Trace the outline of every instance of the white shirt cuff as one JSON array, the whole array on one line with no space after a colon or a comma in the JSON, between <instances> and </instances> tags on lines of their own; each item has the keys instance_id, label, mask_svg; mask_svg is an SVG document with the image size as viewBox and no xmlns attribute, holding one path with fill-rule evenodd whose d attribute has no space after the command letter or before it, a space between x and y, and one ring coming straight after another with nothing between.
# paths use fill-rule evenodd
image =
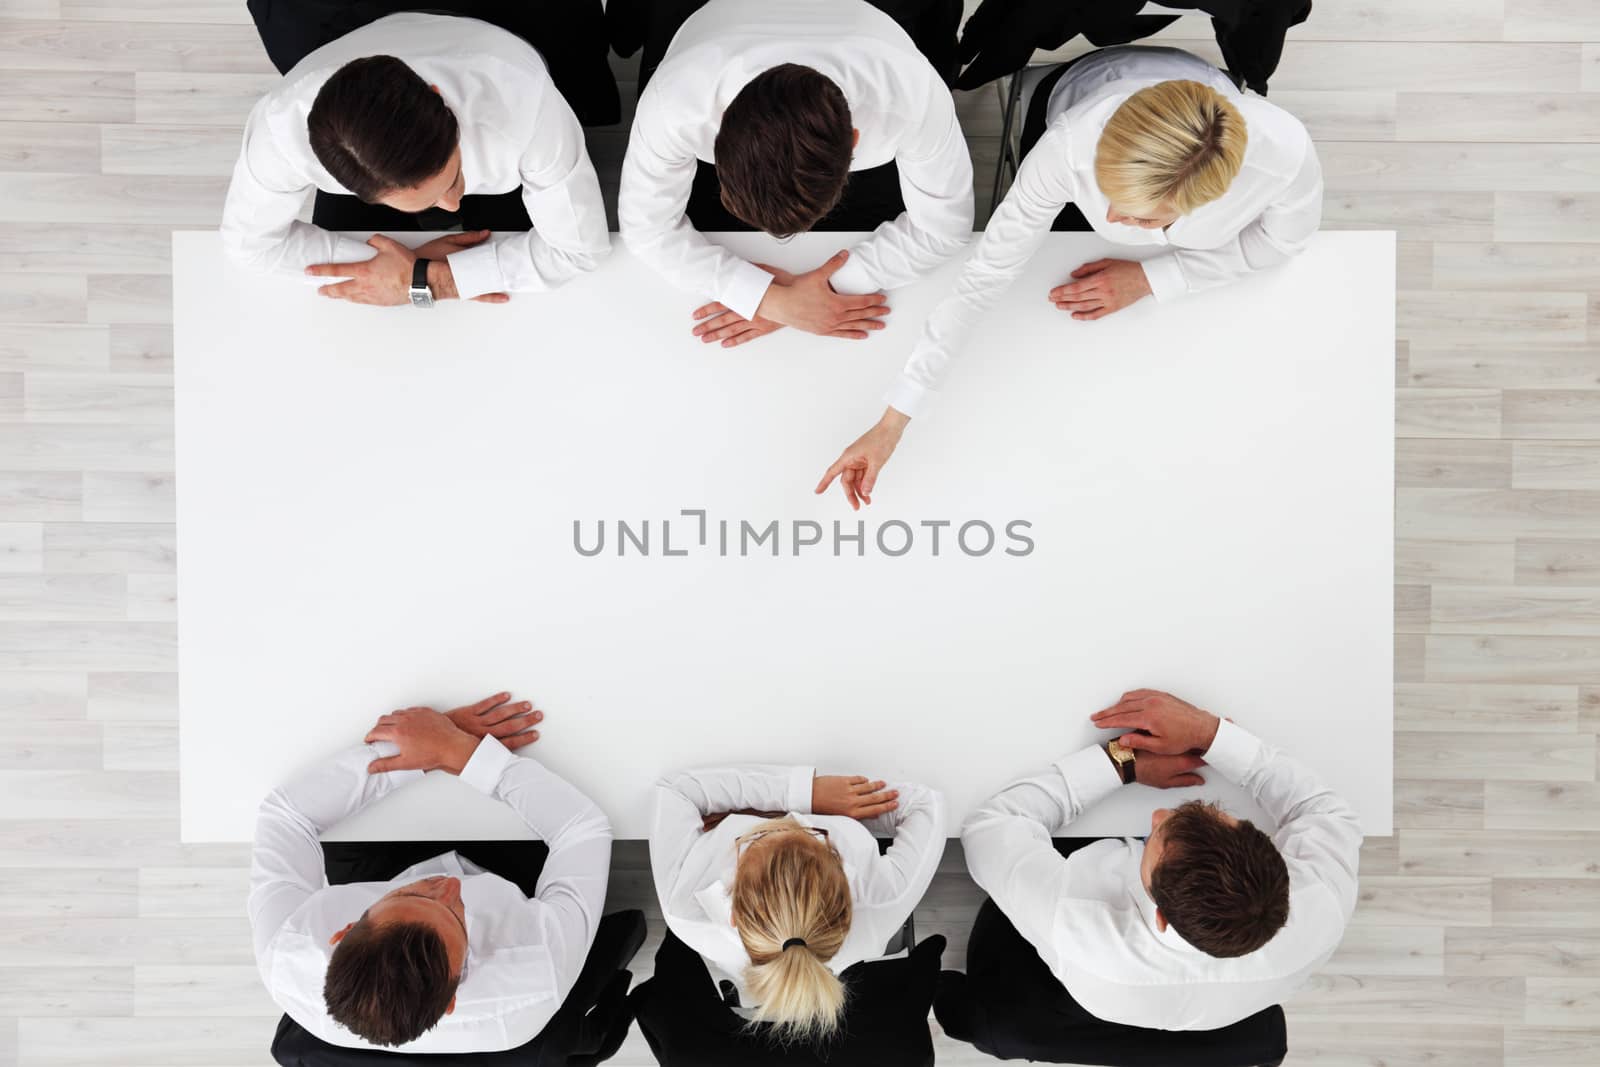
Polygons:
<instances>
[{"instance_id":1,"label":"white shirt cuff","mask_svg":"<svg viewBox=\"0 0 1600 1067\"><path fill-rule=\"evenodd\" d=\"M1169 252L1143 261L1142 266L1153 296L1159 302L1165 302L1185 294L1188 289L1181 268L1177 261L1176 254Z\"/></svg>"},{"instance_id":2,"label":"white shirt cuff","mask_svg":"<svg viewBox=\"0 0 1600 1067\"><path fill-rule=\"evenodd\" d=\"M1248 731L1224 719L1219 722L1216 735L1211 745L1204 755L1204 760L1232 783L1241 784L1257 757L1262 746L1261 741Z\"/></svg>"},{"instance_id":3,"label":"white shirt cuff","mask_svg":"<svg viewBox=\"0 0 1600 1067\"><path fill-rule=\"evenodd\" d=\"M812 814L813 780L815 776L815 767L801 766L792 769L788 786L788 801L787 806L790 811L803 814Z\"/></svg>"},{"instance_id":4,"label":"white shirt cuff","mask_svg":"<svg viewBox=\"0 0 1600 1067\"><path fill-rule=\"evenodd\" d=\"M1098 745L1093 745L1058 760L1055 765L1065 781L1075 815L1084 811L1122 786L1121 776L1103 748Z\"/></svg>"},{"instance_id":5,"label":"white shirt cuff","mask_svg":"<svg viewBox=\"0 0 1600 1067\"><path fill-rule=\"evenodd\" d=\"M853 253L843 266L830 277L830 283L835 292L843 294L861 295L875 292L879 287L873 283L862 260Z\"/></svg>"},{"instance_id":6,"label":"white shirt cuff","mask_svg":"<svg viewBox=\"0 0 1600 1067\"><path fill-rule=\"evenodd\" d=\"M753 321L764 295L773 281L773 276L752 263L742 262L736 266L736 275L728 282L720 296L720 302L745 319Z\"/></svg>"},{"instance_id":7,"label":"white shirt cuff","mask_svg":"<svg viewBox=\"0 0 1600 1067\"><path fill-rule=\"evenodd\" d=\"M492 237L477 246L450 254L446 257L459 298L465 300L489 293L504 291L504 284L498 261L498 253L495 241Z\"/></svg>"},{"instance_id":8,"label":"white shirt cuff","mask_svg":"<svg viewBox=\"0 0 1600 1067\"><path fill-rule=\"evenodd\" d=\"M930 389L917 382L908 375L903 374L894 384L884 398L889 406L909 417L914 418L920 417L932 403L936 396L936 390Z\"/></svg>"},{"instance_id":9,"label":"white shirt cuff","mask_svg":"<svg viewBox=\"0 0 1600 1067\"><path fill-rule=\"evenodd\" d=\"M494 795L504 771L516 757L494 737L485 735L458 776L461 780L486 795Z\"/></svg>"}]
</instances>

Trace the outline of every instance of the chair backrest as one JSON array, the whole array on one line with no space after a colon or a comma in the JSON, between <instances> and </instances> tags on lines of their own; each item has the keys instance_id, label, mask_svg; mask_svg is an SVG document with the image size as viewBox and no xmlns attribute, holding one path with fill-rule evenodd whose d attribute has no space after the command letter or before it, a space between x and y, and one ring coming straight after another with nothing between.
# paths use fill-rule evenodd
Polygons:
<instances>
[{"instance_id":1,"label":"chair backrest","mask_svg":"<svg viewBox=\"0 0 1600 1067\"><path fill-rule=\"evenodd\" d=\"M932 1067L934 1054L928 1020L945 942L942 936L927 937L905 957L858 963L841 974L848 992L842 1036L821 1047L777 1044L724 1004L702 958L668 931L657 954L655 976L639 985L629 997L630 1005L648 1044L662 1067L879 1067L887 1062L908 1067Z\"/></svg>"}]
</instances>

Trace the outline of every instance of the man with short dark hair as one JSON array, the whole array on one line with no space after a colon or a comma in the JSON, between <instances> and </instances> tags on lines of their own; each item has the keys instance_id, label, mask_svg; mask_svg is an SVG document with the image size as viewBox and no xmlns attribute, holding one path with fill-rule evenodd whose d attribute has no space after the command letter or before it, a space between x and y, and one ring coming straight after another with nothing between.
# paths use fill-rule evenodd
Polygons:
<instances>
[{"instance_id":1,"label":"man with short dark hair","mask_svg":"<svg viewBox=\"0 0 1600 1067\"><path fill-rule=\"evenodd\" d=\"M223 243L235 260L258 271L302 273L330 281L319 290L326 296L370 304L419 304L452 297L502 303L511 292L553 289L598 266L611 245L599 184L577 118L556 88L539 54L523 40L483 21L452 16L406 12L377 20L309 53L251 112L224 209ZM458 230L412 251L385 235L363 243L334 231ZM306 193L318 192L310 224L297 219Z\"/></svg>"},{"instance_id":2,"label":"man with short dark hair","mask_svg":"<svg viewBox=\"0 0 1600 1067\"><path fill-rule=\"evenodd\" d=\"M1010 785L966 819L961 838L972 875L1069 994L1057 1001L1058 1010L1091 1019L1160 1030L1216 1030L1283 1001L1333 954L1355 906L1361 830L1355 812L1306 768L1233 724L1163 692L1138 689L1092 717L1095 726L1123 731L1120 737L1062 758L1048 772ZM1062 857L1050 841L1092 805L1127 782L1174 789L1203 783L1197 768L1207 765L1246 790L1275 825L1270 833L1199 800L1153 812L1147 839L1105 839Z\"/></svg>"},{"instance_id":3,"label":"man with short dark hair","mask_svg":"<svg viewBox=\"0 0 1600 1067\"><path fill-rule=\"evenodd\" d=\"M944 80L896 21L864 0L711 0L683 22L641 96L622 171L619 213L622 236L629 249L681 287L714 299L695 311L695 335L730 347L787 325L818 334L861 340L885 324L883 291L906 284L960 252L972 235L973 209L971 160ZM703 237L705 231L753 229L781 236L812 230L871 230L870 238L797 276L744 260Z\"/></svg>"},{"instance_id":4,"label":"man with short dark hair","mask_svg":"<svg viewBox=\"0 0 1600 1067\"><path fill-rule=\"evenodd\" d=\"M258 968L270 994L283 1010L311 1035L333 1045L430 1053L515 1049L540 1034L573 988L596 936L605 899L611 847L610 822L592 801L534 760L513 753L537 740L542 713L502 693L448 713L410 707L381 717L362 743L300 774L263 800L258 816L248 904ZM320 834L428 770L443 770L510 805L549 848L533 897L453 851L416 864L388 881L327 885Z\"/></svg>"}]
</instances>

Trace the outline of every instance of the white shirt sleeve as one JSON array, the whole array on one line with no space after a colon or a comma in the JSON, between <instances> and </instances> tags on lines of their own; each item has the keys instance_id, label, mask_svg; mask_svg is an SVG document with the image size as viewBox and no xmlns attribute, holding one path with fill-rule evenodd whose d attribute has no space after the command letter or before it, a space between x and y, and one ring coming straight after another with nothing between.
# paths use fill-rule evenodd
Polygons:
<instances>
[{"instance_id":1,"label":"white shirt sleeve","mask_svg":"<svg viewBox=\"0 0 1600 1067\"><path fill-rule=\"evenodd\" d=\"M1357 903L1357 874L1362 833L1356 811L1342 798L1328 789L1309 768L1266 744L1242 728L1223 719L1204 760L1229 780L1249 791L1264 812L1278 824L1273 840L1287 861L1298 864L1306 877L1327 887L1339 902L1347 922ZM1337 943L1341 931L1329 931L1331 943Z\"/></svg>"},{"instance_id":2,"label":"white shirt sleeve","mask_svg":"<svg viewBox=\"0 0 1600 1067\"><path fill-rule=\"evenodd\" d=\"M1155 299L1161 301L1219 286L1252 272L1280 264L1303 250L1320 226L1323 197L1323 177L1315 148L1308 137L1300 168L1283 192L1253 221L1246 225L1237 236L1214 249L1177 249L1143 261L1145 273Z\"/></svg>"},{"instance_id":3,"label":"white shirt sleeve","mask_svg":"<svg viewBox=\"0 0 1600 1067\"><path fill-rule=\"evenodd\" d=\"M755 765L739 768L684 771L658 781L655 791L655 810L649 841L653 878L665 912L686 856L702 833L703 820L707 815L748 810L810 813L814 767L804 766Z\"/></svg>"},{"instance_id":4,"label":"white shirt sleeve","mask_svg":"<svg viewBox=\"0 0 1600 1067\"><path fill-rule=\"evenodd\" d=\"M855 906L854 927L870 923L874 941L886 944L925 894L938 867L946 842L944 797L939 791L917 784L895 782L888 785L899 792L897 809L862 824L877 837L892 835L893 841L888 850L864 871L858 871L858 884L854 886Z\"/></svg>"},{"instance_id":5,"label":"white shirt sleeve","mask_svg":"<svg viewBox=\"0 0 1600 1067\"><path fill-rule=\"evenodd\" d=\"M237 263L254 272L302 274L312 264L359 262L375 256L376 250L362 242L299 220L298 215L314 184L298 171L273 137L264 117L269 100L262 100L247 119L240 157L236 164L224 204L221 234L224 248ZM325 285L330 279L311 279Z\"/></svg>"},{"instance_id":6,"label":"white shirt sleeve","mask_svg":"<svg viewBox=\"0 0 1600 1067\"><path fill-rule=\"evenodd\" d=\"M886 398L890 406L913 418L924 412L948 377L955 357L966 344L975 324L1011 285L1046 238L1057 215L1076 196L1071 171L1052 134L1047 132L1024 160L1009 192L995 211L959 275L953 291L931 313L901 375ZM854 256L838 274L843 275L854 261Z\"/></svg>"},{"instance_id":7,"label":"white shirt sleeve","mask_svg":"<svg viewBox=\"0 0 1600 1067\"><path fill-rule=\"evenodd\" d=\"M555 289L579 275L594 270L610 251L610 238L600 186L578 120L565 100L552 88L548 90L530 142L519 161L523 198L533 227L532 231L500 235L483 244L447 256L459 298L467 299L493 292L538 291Z\"/></svg>"},{"instance_id":8,"label":"white shirt sleeve","mask_svg":"<svg viewBox=\"0 0 1600 1067\"><path fill-rule=\"evenodd\" d=\"M745 318L752 320L773 277L761 269L709 241L693 227L686 214L698 158L673 136L671 110L653 90L661 82L658 77L639 102L621 172L618 210L622 240L631 252L681 289L715 299Z\"/></svg>"},{"instance_id":9,"label":"white shirt sleeve","mask_svg":"<svg viewBox=\"0 0 1600 1067\"><path fill-rule=\"evenodd\" d=\"M834 290L843 293L862 294L905 286L959 253L971 241L974 218L973 177L969 151L949 91L939 82L930 87L923 120L916 132L896 151L895 162L906 210L897 218L879 225L870 237L853 248L846 264L830 278Z\"/></svg>"},{"instance_id":10,"label":"white shirt sleeve","mask_svg":"<svg viewBox=\"0 0 1600 1067\"><path fill-rule=\"evenodd\" d=\"M270 975L271 944L287 920L313 895L326 886L320 835L346 818L403 785L422 778L421 771L396 771L369 775L367 768L371 761L396 754L397 747L387 742L351 746L327 761L299 773L287 783L268 794L258 809L247 906L257 960L264 977Z\"/></svg>"},{"instance_id":11,"label":"white shirt sleeve","mask_svg":"<svg viewBox=\"0 0 1600 1067\"><path fill-rule=\"evenodd\" d=\"M534 759L514 755L493 737L485 736L460 774L462 781L510 806L550 849L534 894L526 905L537 920L539 942L549 954L556 971L559 996L563 1000L578 977L594 939L605 904L613 833L608 818L591 799ZM532 1032L521 1035L519 1043L531 1039L549 1017L529 1017Z\"/></svg>"},{"instance_id":12,"label":"white shirt sleeve","mask_svg":"<svg viewBox=\"0 0 1600 1067\"><path fill-rule=\"evenodd\" d=\"M1092 745L1064 758L1043 774L1015 782L978 808L963 824L962 841L969 870L975 882L991 897L1026 940L1037 948L1046 962L1055 970L1055 918L1061 901L1072 895L1072 867L1055 849L1050 838L1059 835L1087 809L1120 787L1122 779L1103 749Z\"/></svg>"}]
</instances>

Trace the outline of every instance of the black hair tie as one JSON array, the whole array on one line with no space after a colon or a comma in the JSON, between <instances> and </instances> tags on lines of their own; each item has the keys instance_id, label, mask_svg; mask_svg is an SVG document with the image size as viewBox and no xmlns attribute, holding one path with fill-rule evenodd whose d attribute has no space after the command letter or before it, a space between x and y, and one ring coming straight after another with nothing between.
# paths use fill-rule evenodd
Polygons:
<instances>
[{"instance_id":1,"label":"black hair tie","mask_svg":"<svg viewBox=\"0 0 1600 1067\"><path fill-rule=\"evenodd\" d=\"M787 951L790 947L795 946L805 947L807 943L804 938L795 937L787 940L783 943L781 951Z\"/></svg>"}]
</instances>

